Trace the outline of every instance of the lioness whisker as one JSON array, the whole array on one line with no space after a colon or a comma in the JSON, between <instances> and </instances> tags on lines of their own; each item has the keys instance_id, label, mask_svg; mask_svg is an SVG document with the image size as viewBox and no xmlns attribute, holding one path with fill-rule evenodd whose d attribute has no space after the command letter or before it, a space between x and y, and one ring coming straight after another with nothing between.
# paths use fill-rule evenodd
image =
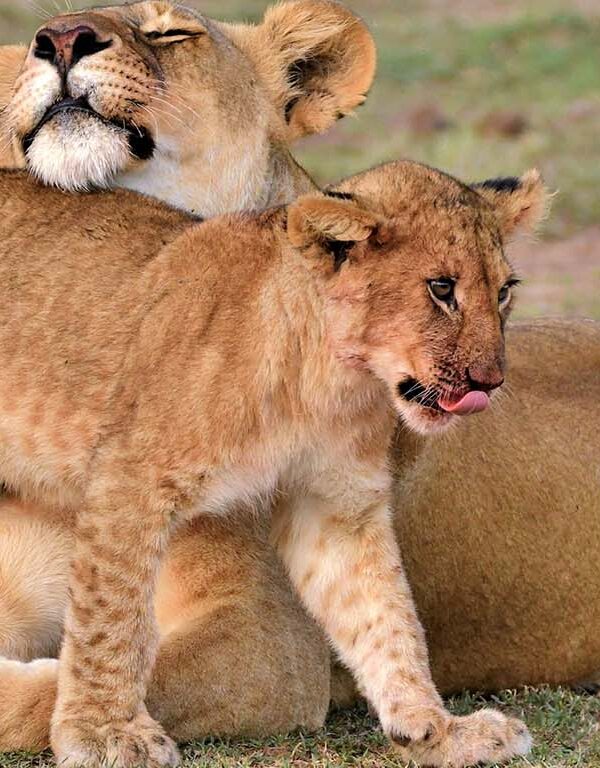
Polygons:
<instances>
[{"instance_id":1,"label":"lioness whisker","mask_svg":"<svg viewBox=\"0 0 600 768\"><path fill-rule=\"evenodd\" d=\"M197 112L184 101L183 97L176 93L169 92L169 96L175 99L177 99L180 107L188 111L198 119L200 119L199 113ZM165 104L169 107L176 110L180 115L182 110L177 108L177 106L169 101L156 96L157 95L152 95L151 98L160 101ZM164 89L156 89L160 91L164 93Z\"/></svg>"},{"instance_id":2,"label":"lioness whisker","mask_svg":"<svg viewBox=\"0 0 600 768\"><path fill-rule=\"evenodd\" d=\"M169 101L159 96L155 93L151 93L149 97L152 101L157 101L162 104L163 104L168 108L177 112L177 114L181 114L181 110Z\"/></svg>"},{"instance_id":3,"label":"lioness whisker","mask_svg":"<svg viewBox=\"0 0 600 768\"><path fill-rule=\"evenodd\" d=\"M191 133L191 127L187 124L180 118L164 109L155 105L147 108L153 110L156 114L164 117L167 121L174 120L178 123L189 132Z\"/></svg>"},{"instance_id":4,"label":"lioness whisker","mask_svg":"<svg viewBox=\"0 0 600 768\"><path fill-rule=\"evenodd\" d=\"M46 9L34 2L34 0L26 0L28 4L37 16L46 19L52 18L52 14Z\"/></svg>"},{"instance_id":5,"label":"lioness whisker","mask_svg":"<svg viewBox=\"0 0 600 768\"><path fill-rule=\"evenodd\" d=\"M139 104L138 107L148 114L154 122L155 130L155 138L158 139L160 134L158 122L155 114L147 107L145 105Z\"/></svg>"}]
</instances>

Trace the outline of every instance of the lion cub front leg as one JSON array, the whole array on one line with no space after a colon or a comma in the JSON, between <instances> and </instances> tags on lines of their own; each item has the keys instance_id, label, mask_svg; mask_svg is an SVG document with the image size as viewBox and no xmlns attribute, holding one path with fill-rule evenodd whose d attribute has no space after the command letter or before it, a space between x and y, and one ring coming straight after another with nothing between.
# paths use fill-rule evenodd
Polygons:
<instances>
[{"instance_id":1,"label":"lion cub front leg","mask_svg":"<svg viewBox=\"0 0 600 768\"><path fill-rule=\"evenodd\" d=\"M144 705L147 683L155 655L156 643L152 598L155 578L160 558L167 541L173 505L153 489L148 473L124 463L97 474L88 493L78 521L63 648L60 659L57 702L51 726L51 744L60 766L131 768L143 765L149 768L177 765L178 749L148 714Z\"/></svg>"},{"instance_id":2,"label":"lion cub front leg","mask_svg":"<svg viewBox=\"0 0 600 768\"><path fill-rule=\"evenodd\" d=\"M353 672L359 685L378 713L383 729L398 746L403 757L426 765L459 767L482 762L497 762L525 752L531 747L528 731L522 723L493 710L483 710L466 717L453 717L445 708L430 675L425 637L418 619L395 540L388 507L389 487L386 469L364 466L346 477L340 472L341 460L330 474L324 473L301 494L282 501L274 520L274 538L295 584L308 608L323 625L344 662Z\"/></svg>"}]
</instances>

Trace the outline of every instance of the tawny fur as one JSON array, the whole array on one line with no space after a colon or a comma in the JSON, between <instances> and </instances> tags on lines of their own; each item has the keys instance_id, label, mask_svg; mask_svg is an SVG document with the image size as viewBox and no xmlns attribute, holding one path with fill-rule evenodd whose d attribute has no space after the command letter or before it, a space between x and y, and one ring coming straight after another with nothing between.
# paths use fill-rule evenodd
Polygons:
<instances>
[{"instance_id":1,"label":"tawny fur","mask_svg":"<svg viewBox=\"0 0 600 768\"><path fill-rule=\"evenodd\" d=\"M0 647L2 654L14 659L25 661L54 655L59 648L64 620L72 533L59 514L43 516L37 506L25 504L12 499L2 499L0 504ZM41 547L42 556L32 555L31 544Z\"/></svg>"},{"instance_id":2,"label":"tawny fur","mask_svg":"<svg viewBox=\"0 0 600 768\"><path fill-rule=\"evenodd\" d=\"M99 198L96 210L9 173L2 177L4 322L0 323L2 480L20 493L78 512L65 636L51 738L58 758L72 764L174 764L176 749L146 712L144 701L154 655L152 605L154 577L173 527L206 513L223 514L241 502L277 499L273 537L305 605L320 621L378 713L387 734L398 741L404 754L433 765L502 760L527 749L530 740L523 725L491 710L456 719L444 711L428 671L427 650L395 544L389 508L391 485L386 458L395 423L393 406L411 423L428 432L453 417L423 413L399 396L396 387L408 375L448 389L448 396L465 391L467 366L502 367L502 326L508 306L498 306L498 292L512 274L500 244L519 217L505 214L515 199L509 192L491 205L475 192L430 169L401 162L361 176L357 202L312 196L259 218L230 217L187 228L179 215L121 193ZM426 280L442 273L456 275L460 312L447 316L430 300ZM343 240L348 259L336 267L334 242ZM522 205L524 211L544 194L539 181ZM437 380L438 372L455 366L452 386ZM443 346L429 343L424 327L436 329Z\"/></svg>"},{"instance_id":3,"label":"tawny fur","mask_svg":"<svg viewBox=\"0 0 600 768\"><path fill-rule=\"evenodd\" d=\"M600 681L599 602L588 598L597 591L594 553L600 548L597 481L590 469L597 459L595 423L589 417L600 398L600 386L594 372L600 369L600 326L592 321L540 320L513 324L508 329L508 371L506 389L487 414L459 422L450 432L432 440L413 436L401 427L394 440L396 529L420 618L425 626L433 678L445 694L468 688L487 691L537 684L576 684ZM28 572L40 570L36 585L24 579L19 588L28 587L29 616L56 616L55 626L35 622L35 635L13 634L14 624L3 614L0 619L5 635L9 630L14 644L3 647L3 653L30 659L31 642L59 652L54 639L61 636L67 597L65 580L55 580L54 531L46 524L36 508L37 522L12 514L1 521L5 530L14 525L13 541ZM34 748L47 742L50 706L38 722L36 739L27 739L19 710L1 711L0 746ZM168 616L170 605L198 599L198 612L210 611L211 597L191 593L183 580L170 592L160 590L160 580L156 606ZM200 665L189 669L184 653L173 670L173 702L179 702L202 689L185 678L203 672ZM23 703L43 697L23 665L14 665L10 688ZM332 697L338 705L350 705L358 695L350 675L336 667ZM211 732L211 717L194 722L194 707L180 713L175 733L187 733L188 723L196 735ZM262 690L277 665L272 657L250 684L251 696ZM192 658L202 651L203 636L190 627L185 640ZM240 590L239 612L251 616L255 606L251 590ZM307 665L314 675L313 689L325 690L323 667ZM228 637L235 636L236 613L223 627ZM229 572L233 578L240 553L232 549ZM53 586L64 584L63 593L49 592L46 577L50 573ZM62 563L71 551L67 534L60 559ZM250 642L234 650L250 655L255 647ZM231 703L243 698L246 688L241 685ZM12 500L3 506L2 515L19 504ZM200 537L188 542L188 552L197 549ZM223 654L223 669L231 669L230 656ZM225 567L226 555L221 547L218 559ZM552 416L541 424L540 412ZM202 537L205 552L211 543ZM158 669L166 675L159 656ZM532 447L531 433L539 437ZM247 539L241 552L249 552ZM274 627L264 637L275 635Z\"/></svg>"},{"instance_id":4,"label":"tawny fur","mask_svg":"<svg viewBox=\"0 0 600 768\"><path fill-rule=\"evenodd\" d=\"M600 324L591 321L539 320L514 324L507 334L508 367L507 384L489 412L463 421L438 439L426 441L399 430L394 445L396 528L418 608L426 629L434 678L445 692L455 692L467 688L489 691L526 685L575 684L600 679L600 572L596 566L600 550L600 448L595 414L600 400Z\"/></svg>"},{"instance_id":5,"label":"tawny fur","mask_svg":"<svg viewBox=\"0 0 600 768\"><path fill-rule=\"evenodd\" d=\"M600 384L592 372L599 368L600 329L591 322L516 325L510 332L508 388L491 413L467 420L437 441L422 441L401 429L395 441L397 483L397 525L408 572L426 629L435 681L445 693L467 686L490 691L525 684L579 682L600 678L598 603L587 599L598 591L596 552L600 551L600 533L593 526L599 506L597 479L578 458L590 452L592 466L599 449L590 417L600 396ZM40 536L39 522L18 524L15 535L24 567L41 578L34 587L29 578L18 587L17 594L27 591L26 609L19 625L0 616L0 651L26 660L41 651L57 653L66 603L66 590L58 596L54 552L56 537L45 512L37 509L49 542ZM198 702L187 710L177 709L177 722L169 721L174 734L235 732L235 723L250 722L257 733L268 732L273 720L269 708L255 709L252 697L271 689L275 680L287 680L287 655L265 657L265 665L239 665L240 675L251 670L247 677L238 678L239 692L232 696L227 691L221 702L234 731L222 728L221 720L208 711L205 718L197 718ZM202 668L189 662L201 653L205 630L190 622L184 638L190 652L179 656L158 654L157 670L173 684L162 688L175 706L205 687L214 691ZM231 548L232 595L239 589L230 620L221 621L224 634L237 638L232 650L227 643L214 643L213 648L222 649L222 670L231 668L230 659L254 658L254 648L264 646L278 624L235 635L238 611L247 617L255 610L257 597L233 578L237 560L241 555ZM301 659L316 651L310 682L282 722L289 728L306 721L296 713L311 710L316 723L329 696L328 677L321 666L322 644L296 646ZM16 711L0 712L0 745L33 747L44 742L48 718L40 718L35 739L23 734L23 718ZM167 616L171 605L196 601L199 615L209 615L212 603L210 593L201 597L181 581L176 590L158 591L158 608ZM19 49L0 49L0 106L8 97L19 65ZM279 56L264 55L256 58L273 93L282 93ZM348 703L356 694L350 677L335 671L333 695L338 703ZM25 704L39 695L25 666L13 666L12 688L18 701L18 669L28 683L22 693ZM165 178L155 162L147 175L147 192L164 195ZM232 38L251 56L255 44L244 46L248 26L231 28ZM364 30L349 42L364 45L361 49L366 73L371 55ZM186 177L189 199L197 199L198 177L191 173ZM21 632L29 615L46 617L35 624L33 634ZM186 552L199 548L199 536L187 539ZM293 184L296 194L306 187L301 174ZM519 493L510 493L512 478L519 478ZM286 585L270 570L269 584ZM297 45L301 42L302 30L291 28ZM222 547L212 557L226 565ZM5 527L15 525L14 514L2 522ZM63 542L65 558L70 550L68 534ZM575 401L564 394L579 389ZM289 626L295 626L295 612L290 613ZM473 557L473 551L486 552L485 557ZM228 532L232 542L238 541L235 531ZM211 546L203 539L204 554ZM161 595L169 596L161 609Z\"/></svg>"}]
</instances>

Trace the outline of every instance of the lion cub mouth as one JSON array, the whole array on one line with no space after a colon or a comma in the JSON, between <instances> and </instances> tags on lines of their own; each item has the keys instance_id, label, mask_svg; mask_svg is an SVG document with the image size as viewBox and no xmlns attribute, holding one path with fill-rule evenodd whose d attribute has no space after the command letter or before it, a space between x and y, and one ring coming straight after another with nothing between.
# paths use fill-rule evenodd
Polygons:
<instances>
[{"instance_id":1,"label":"lion cub mouth","mask_svg":"<svg viewBox=\"0 0 600 768\"><path fill-rule=\"evenodd\" d=\"M440 413L444 412L438 403L438 398L439 394L435 388L426 386L414 378L409 378L398 384L398 391L401 397L408 402L416 403L424 407Z\"/></svg>"},{"instance_id":2,"label":"lion cub mouth","mask_svg":"<svg viewBox=\"0 0 600 768\"><path fill-rule=\"evenodd\" d=\"M408 402L412 402L439 414L468 415L485 411L489 405L490 399L487 393L479 390L471 390L462 395L442 394L432 386L426 386L414 378L408 378L398 385L399 395Z\"/></svg>"},{"instance_id":3,"label":"lion cub mouth","mask_svg":"<svg viewBox=\"0 0 600 768\"><path fill-rule=\"evenodd\" d=\"M40 121L22 140L23 149L26 155L42 128L58 115L62 115L71 112L77 112L87 114L92 118L125 132L127 136L131 154L139 160L146 160L151 158L155 149L155 142L149 132L143 127L134 125L125 120L117 119L107 119L93 109L85 97L74 98L65 97L59 101L55 102L46 112Z\"/></svg>"}]
</instances>

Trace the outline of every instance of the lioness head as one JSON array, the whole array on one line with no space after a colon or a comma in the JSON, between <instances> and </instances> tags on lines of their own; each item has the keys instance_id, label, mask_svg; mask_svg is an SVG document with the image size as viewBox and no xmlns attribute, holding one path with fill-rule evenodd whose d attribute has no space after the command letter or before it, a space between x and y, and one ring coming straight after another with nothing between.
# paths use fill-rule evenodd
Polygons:
<instances>
[{"instance_id":1,"label":"lioness head","mask_svg":"<svg viewBox=\"0 0 600 768\"><path fill-rule=\"evenodd\" d=\"M3 117L16 156L42 181L71 191L116 184L150 194L202 215L285 202L299 192L287 176L300 173L286 155L286 147L300 136L324 131L363 101L374 76L375 58L373 41L363 22L333 0L291 0L268 10L261 25L231 25L211 20L170 0L142 0L134 3L55 16L40 27L28 49L5 48L0 54L0 100L8 98Z\"/></svg>"},{"instance_id":2,"label":"lioness head","mask_svg":"<svg viewBox=\"0 0 600 768\"><path fill-rule=\"evenodd\" d=\"M325 271L328 335L336 355L349 365L369 370L386 384L397 410L412 428L428 433L448 424L454 416L485 409L491 392L504 382L504 326L512 306L516 275L504 255L503 244L518 228L533 228L544 212L547 196L538 173L532 170L519 179L498 179L469 187L440 172L417 164L399 161L348 179L326 197L305 196L291 207L288 217L288 232L292 243L304 249L316 269Z\"/></svg>"}]
</instances>

